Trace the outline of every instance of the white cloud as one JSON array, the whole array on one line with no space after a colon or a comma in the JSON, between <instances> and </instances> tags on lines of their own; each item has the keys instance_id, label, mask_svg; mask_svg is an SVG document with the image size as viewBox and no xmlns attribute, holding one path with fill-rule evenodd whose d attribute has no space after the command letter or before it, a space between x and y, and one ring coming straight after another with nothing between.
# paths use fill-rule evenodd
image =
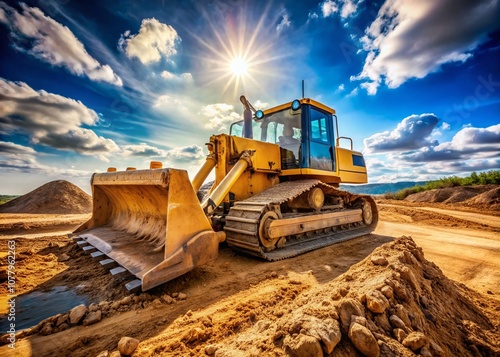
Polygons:
<instances>
[{"instance_id":1,"label":"white cloud","mask_svg":"<svg viewBox=\"0 0 500 357\"><path fill-rule=\"evenodd\" d=\"M161 72L161 77L168 80L181 80L190 81L193 79L192 74L187 72L179 74L179 75L172 73L166 70L165 70Z\"/></svg>"},{"instance_id":2,"label":"white cloud","mask_svg":"<svg viewBox=\"0 0 500 357\"><path fill-rule=\"evenodd\" d=\"M450 0L434 1L406 0L387 0L380 9L377 17L366 31L366 35L361 39L364 50L368 52L362 72L350 80L364 80L363 86L371 96L376 93L380 85L384 83L390 88L396 88L411 78L423 78L429 74L438 71L443 64L455 62L464 62L472 56L473 50L487 39L488 32L495 26L500 5L499 0L463 1Z\"/></svg>"},{"instance_id":3,"label":"white cloud","mask_svg":"<svg viewBox=\"0 0 500 357\"><path fill-rule=\"evenodd\" d=\"M345 86L342 82L342 84L340 84L337 90L340 92L345 90Z\"/></svg>"},{"instance_id":4,"label":"white cloud","mask_svg":"<svg viewBox=\"0 0 500 357\"><path fill-rule=\"evenodd\" d=\"M122 79L115 74L109 65L102 65L88 53L84 46L75 36L69 28L44 15L42 11L35 7L29 7L21 2L22 13L0 1L0 21L9 27L11 36L17 48L53 65L66 68L69 72L81 76L85 76L94 81L106 82L122 87Z\"/></svg>"},{"instance_id":5,"label":"white cloud","mask_svg":"<svg viewBox=\"0 0 500 357\"><path fill-rule=\"evenodd\" d=\"M280 33L291 26L291 21L289 17L289 15L285 9L282 12L282 17L281 22L277 25L276 30L279 34Z\"/></svg>"},{"instance_id":6,"label":"white cloud","mask_svg":"<svg viewBox=\"0 0 500 357\"><path fill-rule=\"evenodd\" d=\"M415 115L415 114L403 119L394 130L375 134L365 139L364 142L366 152L385 152L417 149L434 144L428 140L432 132L438 123L439 119L433 114L427 114Z\"/></svg>"},{"instance_id":7,"label":"white cloud","mask_svg":"<svg viewBox=\"0 0 500 357\"><path fill-rule=\"evenodd\" d=\"M154 18L143 19L140 28L139 33L135 35L131 35L129 30L125 32L120 39L119 44L124 50L129 58L137 57L143 64L147 64L160 61L162 56L168 59L177 53L176 48L177 43L181 41L176 30L171 26L160 22Z\"/></svg>"},{"instance_id":8,"label":"white cloud","mask_svg":"<svg viewBox=\"0 0 500 357\"><path fill-rule=\"evenodd\" d=\"M317 13L315 12L309 12L308 15L308 21L310 20L317 19L319 17Z\"/></svg>"},{"instance_id":9,"label":"white cloud","mask_svg":"<svg viewBox=\"0 0 500 357\"><path fill-rule=\"evenodd\" d=\"M324 18L331 16L336 13L337 13L339 9L337 4L334 1L330 0L326 0L320 4L320 6L322 13L323 17L326 17Z\"/></svg>"},{"instance_id":10,"label":"white cloud","mask_svg":"<svg viewBox=\"0 0 500 357\"><path fill-rule=\"evenodd\" d=\"M15 155L19 154L26 155L31 155L36 153L36 151L32 148L20 145L12 142L8 142L0 141L0 152L6 154Z\"/></svg>"},{"instance_id":11,"label":"white cloud","mask_svg":"<svg viewBox=\"0 0 500 357\"><path fill-rule=\"evenodd\" d=\"M340 14L341 18L346 19L350 17L352 17L356 15L359 4L364 0L342 0L342 8Z\"/></svg>"},{"instance_id":12,"label":"white cloud","mask_svg":"<svg viewBox=\"0 0 500 357\"><path fill-rule=\"evenodd\" d=\"M3 132L8 135L13 134L27 135L33 144L40 144L63 150L73 151L87 155L99 155L101 159L106 160L106 154L117 151L118 147L114 141L97 135L93 130L81 126L94 126L100 121L96 112L88 108L81 102L42 90L36 91L23 82L13 82L0 78L0 122Z\"/></svg>"},{"instance_id":13,"label":"white cloud","mask_svg":"<svg viewBox=\"0 0 500 357\"><path fill-rule=\"evenodd\" d=\"M265 102L260 101L262 100L257 100L254 104L253 102L253 107L257 110L263 110L269 107L269 103Z\"/></svg>"},{"instance_id":14,"label":"white cloud","mask_svg":"<svg viewBox=\"0 0 500 357\"><path fill-rule=\"evenodd\" d=\"M156 157L166 157L166 151L158 148L154 146L149 145L145 143L139 143L141 144L127 145L122 148L122 152L124 156L135 156Z\"/></svg>"},{"instance_id":15,"label":"white cloud","mask_svg":"<svg viewBox=\"0 0 500 357\"><path fill-rule=\"evenodd\" d=\"M197 164L205 158L205 155L202 148L196 145L180 147L176 147L166 150L160 149L157 147L149 145L145 143L139 143L141 144L127 145L122 148L122 154L128 157L132 156L154 158L159 160L164 159L168 161L167 165L186 164Z\"/></svg>"},{"instance_id":16,"label":"white cloud","mask_svg":"<svg viewBox=\"0 0 500 357\"><path fill-rule=\"evenodd\" d=\"M209 119L207 123L204 124L204 127L210 129L216 129L220 131L227 129L227 124L241 119L241 115L235 112L233 105L222 103L215 103L217 104L212 104L202 107L200 114Z\"/></svg>"}]
</instances>

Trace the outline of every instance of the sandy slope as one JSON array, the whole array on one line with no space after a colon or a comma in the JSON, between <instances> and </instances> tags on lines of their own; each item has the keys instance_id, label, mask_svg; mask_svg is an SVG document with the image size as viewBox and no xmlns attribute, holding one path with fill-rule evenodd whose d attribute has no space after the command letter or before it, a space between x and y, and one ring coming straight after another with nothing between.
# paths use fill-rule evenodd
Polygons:
<instances>
[{"instance_id":1,"label":"sandy slope","mask_svg":"<svg viewBox=\"0 0 500 357\"><path fill-rule=\"evenodd\" d=\"M142 341L136 355L143 356L166 355L204 355L203 345L221 340L232 344L238 335L245 336L254 328L255 316L260 320L279 318L276 314L287 314L290 304L303 294L330 283L371 254L373 250L401 235L412 236L416 243L423 248L426 258L436 263L447 276L474 289L480 293L465 293L483 309L486 315L500 320L500 239L493 217L479 215L479 220L457 215L455 211L429 210L402 205L395 206L380 204L381 221L375 233L341 244L332 246L284 261L269 263L240 255L225 247L221 247L219 259L215 262L195 270L144 295L146 301L112 311L99 323L85 327L79 326L48 336L33 335L18 341L14 355L6 346L0 347L0 355L29 356L94 356L104 349L114 350L120 337L125 335L135 337ZM127 296L119 283L113 280L63 236L55 235L33 240L37 227L23 232L9 231L6 221L12 217L0 216L0 226L4 224L0 245L15 235L20 257L19 270L27 269L18 283L19 293L60 285L75 286L84 284L93 301L118 301ZM189 298L170 304L151 302L167 293L171 295L176 292L184 292ZM210 324L211 334L204 341L202 336L191 336L201 322L204 331ZM71 260L62 263L56 260L64 254L71 256ZM39 223L43 236L48 232L42 219ZM38 266L42 271L31 271Z\"/></svg>"}]
</instances>

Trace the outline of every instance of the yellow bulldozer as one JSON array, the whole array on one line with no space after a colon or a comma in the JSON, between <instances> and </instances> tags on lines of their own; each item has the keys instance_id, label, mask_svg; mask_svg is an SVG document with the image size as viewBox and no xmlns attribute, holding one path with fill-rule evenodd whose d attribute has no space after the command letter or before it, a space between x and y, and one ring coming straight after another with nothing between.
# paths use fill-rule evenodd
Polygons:
<instances>
[{"instance_id":1,"label":"yellow bulldozer","mask_svg":"<svg viewBox=\"0 0 500 357\"><path fill-rule=\"evenodd\" d=\"M220 243L225 241L231 247L241 252L271 261L283 259L373 232L378 220L378 212L374 200L370 196L352 194L338 188L340 183L360 184L367 183L367 173L364 159L361 153L353 150L352 139L339 136L337 118L333 109L312 99L303 98L262 111L256 111L243 95L240 99L244 106L244 120L232 123L229 134L213 135L206 145L209 153L203 165L191 182L185 169L162 168L161 163L151 162L151 169L118 171L112 168L105 172L92 175L93 211L92 218L73 233L72 238L115 276L127 275L132 276L125 285L129 291L145 291L178 277L193 269L216 259ZM207 194L200 200L197 193L215 168L215 179ZM340 147L341 139L351 144L349 148Z\"/></svg>"}]
</instances>

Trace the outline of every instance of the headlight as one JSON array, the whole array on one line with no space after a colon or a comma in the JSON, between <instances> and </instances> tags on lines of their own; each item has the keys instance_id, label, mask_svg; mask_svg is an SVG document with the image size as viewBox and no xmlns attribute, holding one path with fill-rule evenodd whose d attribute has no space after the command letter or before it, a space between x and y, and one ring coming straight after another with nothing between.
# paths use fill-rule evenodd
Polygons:
<instances>
[{"instance_id":1,"label":"headlight","mask_svg":"<svg viewBox=\"0 0 500 357\"><path fill-rule=\"evenodd\" d=\"M264 112L261 110L259 110L255 112L255 117L258 119L262 119L264 115Z\"/></svg>"},{"instance_id":2,"label":"headlight","mask_svg":"<svg viewBox=\"0 0 500 357\"><path fill-rule=\"evenodd\" d=\"M301 104L299 100L294 100L292 103L292 110L294 110L294 111L299 109L301 106Z\"/></svg>"}]
</instances>

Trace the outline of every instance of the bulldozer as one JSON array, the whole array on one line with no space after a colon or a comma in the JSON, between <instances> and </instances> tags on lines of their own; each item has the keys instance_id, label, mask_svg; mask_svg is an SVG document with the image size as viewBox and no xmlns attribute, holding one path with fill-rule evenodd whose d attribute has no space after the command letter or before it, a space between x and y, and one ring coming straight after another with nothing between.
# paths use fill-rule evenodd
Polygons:
<instances>
[{"instance_id":1,"label":"bulldozer","mask_svg":"<svg viewBox=\"0 0 500 357\"><path fill-rule=\"evenodd\" d=\"M122 172L110 167L107 172L93 174L91 181L93 200L93 216L72 234L72 238L115 276L129 275L125 287L130 291L145 291L169 281L217 258L219 246L222 242L240 252L269 261L281 260L370 233L376 228L379 212L371 196L352 194L339 188L339 184L362 184L368 182L366 166L362 153L353 150L353 139L338 135L338 122L335 110L310 98L299 99L265 110L256 110L245 97L241 96L244 109L243 120L232 123L228 134L212 135L207 145L208 157L191 182L186 171L172 168L163 168L160 162L152 162L149 170L130 168ZM208 192L199 196L201 187L213 171L215 178ZM347 148L340 145L342 139L348 143Z\"/></svg>"}]
</instances>

